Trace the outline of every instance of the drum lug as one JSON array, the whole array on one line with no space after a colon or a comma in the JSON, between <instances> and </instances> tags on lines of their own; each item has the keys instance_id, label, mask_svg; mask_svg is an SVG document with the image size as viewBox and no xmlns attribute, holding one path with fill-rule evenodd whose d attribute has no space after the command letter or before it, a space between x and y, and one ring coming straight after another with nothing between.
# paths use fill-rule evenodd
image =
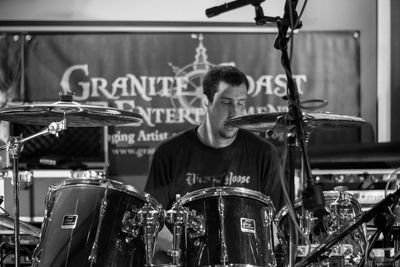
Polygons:
<instances>
[{"instance_id":1,"label":"drum lug","mask_svg":"<svg viewBox=\"0 0 400 267\"><path fill-rule=\"evenodd\" d=\"M191 230L188 233L189 237L191 238L195 238L203 236L205 233L205 229L204 216L202 215L197 215L197 214L196 210L192 210L187 223L187 229Z\"/></svg>"},{"instance_id":2,"label":"drum lug","mask_svg":"<svg viewBox=\"0 0 400 267\"><path fill-rule=\"evenodd\" d=\"M181 251L180 249L178 250L168 250L168 255L172 257L180 257L181 255Z\"/></svg>"},{"instance_id":3,"label":"drum lug","mask_svg":"<svg viewBox=\"0 0 400 267\"><path fill-rule=\"evenodd\" d=\"M139 236L140 230L139 232L139 227L136 223L137 211L126 211L123 217L121 228L122 232L123 232L129 235L130 236L126 238L128 239L132 238L136 238Z\"/></svg>"}]
</instances>

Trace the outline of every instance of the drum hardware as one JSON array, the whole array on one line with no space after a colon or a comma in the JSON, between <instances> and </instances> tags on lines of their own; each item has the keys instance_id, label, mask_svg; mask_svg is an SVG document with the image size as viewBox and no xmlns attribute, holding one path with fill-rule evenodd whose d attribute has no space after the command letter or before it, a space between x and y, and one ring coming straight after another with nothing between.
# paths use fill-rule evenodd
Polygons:
<instances>
[{"instance_id":1,"label":"drum hardware","mask_svg":"<svg viewBox=\"0 0 400 267\"><path fill-rule=\"evenodd\" d=\"M153 255L155 243L155 238L158 232L163 226L160 222L163 218L164 213L157 209L155 209L146 202L143 207L139 210L136 219L136 221L139 226L143 227L144 231L144 239L146 259L146 266L152 266Z\"/></svg>"},{"instance_id":2,"label":"drum hardware","mask_svg":"<svg viewBox=\"0 0 400 267\"><path fill-rule=\"evenodd\" d=\"M15 262L15 266L19 266L20 262L19 255L20 245L19 196L19 159L23 149L23 144L31 139L48 134L52 134L57 136L60 131L64 130L68 127L93 127L131 123L137 123L141 121L141 116L132 112L125 111L112 108L84 105L72 101L73 99L71 91L64 93L60 93L60 101L47 105L27 105L7 107L0 110L0 120L10 121L16 123L39 125L49 125L38 133L22 139L22 137L10 137L6 145L0 146L0 151L6 149L13 164L13 190L14 216Z\"/></svg>"},{"instance_id":3,"label":"drum hardware","mask_svg":"<svg viewBox=\"0 0 400 267\"><path fill-rule=\"evenodd\" d=\"M329 210L330 208L331 214L332 222L329 227L333 232L339 231L342 226L351 221L354 220L360 211L358 209L357 214L349 198L346 198L344 193L348 188L345 186L339 186L334 188L334 190L339 192L339 195L337 199L329 205Z\"/></svg>"},{"instance_id":4,"label":"drum hardware","mask_svg":"<svg viewBox=\"0 0 400 267\"><path fill-rule=\"evenodd\" d=\"M187 233L189 237L190 238L195 239L193 238L198 238L205 235L205 226L204 217L201 215L197 215L197 214L196 210L192 210L189 215L189 218L187 222L186 223L186 230L189 232Z\"/></svg>"},{"instance_id":5,"label":"drum hardware","mask_svg":"<svg viewBox=\"0 0 400 267\"><path fill-rule=\"evenodd\" d=\"M170 256L172 257L172 265L181 266L182 262L181 256L182 258L181 242L184 229L187 224L189 220L189 215L190 213L188 209L183 207L180 203L180 196L178 193L176 196L176 202L172 208L166 212L166 222L172 225L173 233L173 237L172 248L168 251Z\"/></svg>"},{"instance_id":6,"label":"drum hardware","mask_svg":"<svg viewBox=\"0 0 400 267\"><path fill-rule=\"evenodd\" d=\"M228 257L226 241L225 229L225 225L224 223L225 219L224 202L222 197L221 192L219 192L218 203L218 210L220 225L220 234L221 242L220 246L221 252L221 263L225 266L228 261Z\"/></svg>"},{"instance_id":7,"label":"drum hardware","mask_svg":"<svg viewBox=\"0 0 400 267\"><path fill-rule=\"evenodd\" d=\"M172 258L172 265L177 266L182 266L182 252L181 241L184 237L183 233L185 232L190 238L196 238L204 235L205 233L204 220L203 216L197 216L196 211L192 210L190 211L188 207L183 207L180 201L181 196L178 193L176 196L176 201L171 209L166 212L166 222L172 226L173 232L173 240L172 249L168 252Z\"/></svg>"},{"instance_id":8,"label":"drum hardware","mask_svg":"<svg viewBox=\"0 0 400 267\"><path fill-rule=\"evenodd\" d=\"M20 228L19 228L21 233L23 234L27 234L36 237L40 237L40 229L32 225L20 221L19 224ZM7 213L3 213L5 214L0 214L0 225L4 226L10 229L14 229L14 221L16 220Z\"/></svg>"},{"instance_id":9,"label":"drum hardware","mask_svg":"<svg viewBox=\"0 0 400 267\"><path fill-rule=\"evenodd\" d=\"M306 244L304 240L300 239L297 243L296 255L299 260L306 258L309 250L314 251L318 246L324 242L326 238L340 230L341 228L353 223L361 213L361 207L356 198L350 193L346 191L346 187L336 187L334 191L325 191L324 194L329 215L319 218L303 208L301 198L296 199L294 207L296 215L296 219L300 225L300 230L308 237L310 244ZM360 226L351 232L322 256L318 260L317 266L329 264L343 260L346 266L358 265L365 252L367 244L365 229ZM288 251L289 244L288 222L289 210L285 207L276 214L275 219L278 229L278 236L285 251Z\"/></svg>"},{"instance_id":10,"label":"drum hardware","mask_svg":"<svg viewBox=\"0 0 400 267\"><path fill-rule=\"evenodd\" d=\"M92 246L90 254L88 258L91 267L92 266L97 262L98 246L100 233L105 214L107 207L108 203L107 199L108 193L108 182L105 190L103 198L101 202L99 215L98 217L98 221L95 238Z\"/></svg>"},{"instance_id":11,"label":"drum hardware","mask_svg":"<svg viewBox=\"0 0 400 267\"><path fill-rule=\"evenodd\" d=\"M399 200L400 194L400 188L392 194L390 194L384 199L378 203L371 209L363 213L353 222L348 225L343 226L339 231L333 233L324 240L316 249L311 252L309 256L305 258L296 265L298 267L305 266L309 266L318 260L326 251L330 249L340 241L363 224L373 219L377 225L378 229L375 234L378 235L383 232L385 228L389 227L393 224L394 220L392 213L390 210L396 205Z\"/></svg>"},{"instance_id":12,"label":"drum hardware","mask_svg":"<svg viewBox=\"0 0 400 267\"><path fill-rule=\"evenodd\" d=\"M140 228L136 221L137 214L139 210L137 209L133 210L130 211L128 209L124 214L122 221L121 229L122 231L130 236L128 240L125 241L127 242L131 242L131 238L136 238L139 236L140 232Z\"/></svg>"}]
</instances>

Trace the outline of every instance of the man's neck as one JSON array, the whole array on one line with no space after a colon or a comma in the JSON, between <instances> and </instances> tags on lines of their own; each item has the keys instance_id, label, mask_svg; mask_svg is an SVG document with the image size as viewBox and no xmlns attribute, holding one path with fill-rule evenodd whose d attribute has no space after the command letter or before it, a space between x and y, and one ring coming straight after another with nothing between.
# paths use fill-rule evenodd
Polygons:
<instances>
[{"instance_id":1,"label":"man's neck","mask_svg":"<svg viewBox=\"0 0 400 267\"><path fill-rule=\"evenodd\" d=\"M208 122L207 121L209 120L205 119L200 125L197 130L197 135L201 142L206 145L212 147L217 148L221 148L226 147L233 143L236 137L228 139L226 138L220 137L219 138L218 133L213 133L213 130Z\"/></svg>"}]
</instances>

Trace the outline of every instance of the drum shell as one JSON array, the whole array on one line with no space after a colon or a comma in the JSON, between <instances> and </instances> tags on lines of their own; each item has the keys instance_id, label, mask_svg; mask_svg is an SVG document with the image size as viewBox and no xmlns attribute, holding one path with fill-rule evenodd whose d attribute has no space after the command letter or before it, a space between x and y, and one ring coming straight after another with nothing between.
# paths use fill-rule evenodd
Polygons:
<instances>
[{"instance_id":1,"label":"drum shell","mask_svg":"<svg viewBox=\"0 0 400 267\"><path fill-rule=\"evenodd\" d=\"M40 241L34 253L34 266L144 266L145 254L142 232L138 226L136 235L130 232L123 231L127 223L123 219L129 214L135 214L147 203L157 209L159 204L150 196L137 191L134 187L125 185L121 183L105 179L68 179L58 186L52 188L48 193L45 204L46 208ZM128 226L135 228L131 221ZM76 220L74 225L74 215Z\"/></svg>"},{"instance_id":2,"label":"drum shell","mask_svg":"<svg viewBox=\"0 0 400 267\"><path fill-rule=\"evenodd\" d=\"M221 248L222 237L221 236L221 227L224 228L226 248L227 260L226 264L233 266L271 266L275 265L275 258L272 247L272 238L271 231L274 208L272 202L266 197L260 193L252 190L241 188L218 187L209 189L195 191L181 198L182 205L196 211L197 215L203 216L205 227L205 235L197 237L187 237L185 251L184 266L216 266L221 265L222 261L221 256L224 254ZM220 208L222 198L223 206L223 227L221 224Z\"/></svg>"}]
</instances>

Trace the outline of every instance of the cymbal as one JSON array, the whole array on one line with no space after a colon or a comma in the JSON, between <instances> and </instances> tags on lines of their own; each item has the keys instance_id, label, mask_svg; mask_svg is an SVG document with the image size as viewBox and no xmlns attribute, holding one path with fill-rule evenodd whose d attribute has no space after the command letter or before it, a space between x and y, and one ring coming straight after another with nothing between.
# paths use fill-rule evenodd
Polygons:
<instances>
[{"instance_id":1,"label":"cymbal","mask_svg":"<svg viewBox=\"0 0 400 267\"><path fill-rule=\"evenodd\" d=\"M46 126L53 122L64 120L64 114L66 114L67 122L67 127L94 127L107 126L131 123L137 123L142 120L142 116L138 114L131 112L114 108L91 105L85 105L74 102L68 102L61 101L50 104L42 104L20 105L6 107L0 110L0 120L9 121L15 123Z\"/></svg>"},{"instance_id":2,"label":"cymbal","mask_svg":"<svg viewBox=\"0 0 400 267\"><path fill-rule=\"evenodd\" d=\"M281 131L285 131L285 118L288 113L284 112L277 112L273 113L267 113L251 114L232 118L227 120L227 124L231 126L254 131L259 131L263 132L268 130ZM310 113L303 113L303 119L306 131L321 130L331 130L339 128L360 126L366 122L364 119L352 116L334 114L326 112L312 112ZM290 118L286 123L286 128L294 127L294 121Z\"/></svg>"},{"instance_id":3,"label":"cymbal","mask_svg":"<svg viewBox=\"0 0 400 267\"><path fill-rule=\"evenodd\" d=\"M27 234L37 237L41 236L40 235L40 229L27 223L21 221L19 222L20 232L23 234ZM11 229L14 229L14 217L13 219L10 215L3 213L4 214L0 214L0 225L7 227Z\"/></svg>"}]
</instances>

